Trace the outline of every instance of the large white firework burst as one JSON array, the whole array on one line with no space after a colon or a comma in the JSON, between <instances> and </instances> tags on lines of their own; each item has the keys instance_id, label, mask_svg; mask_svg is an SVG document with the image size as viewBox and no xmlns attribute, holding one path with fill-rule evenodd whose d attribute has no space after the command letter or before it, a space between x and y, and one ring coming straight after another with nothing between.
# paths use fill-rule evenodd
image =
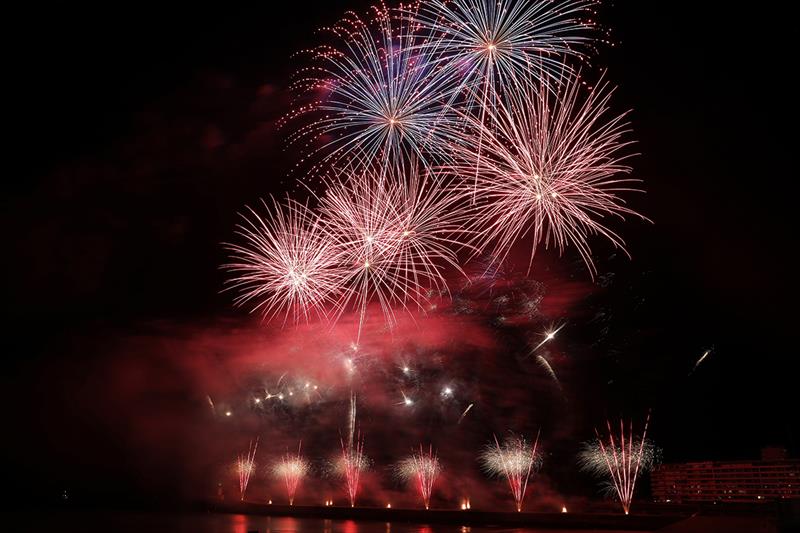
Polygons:
<instances>
[{"instance_id":1,"label":"large white firework burst","mask_svg":"<svg viewBox=\"0 0 800 533\"><path fill-rule=\"evenodd\" d=\"M609 102L614 89L602 81L584 94L580 78L569 76L555 82L533 86L506 96L490 112L489 126L480 120L467 117L472 127L473 144L481 149L455 149L460 161L450 169L462 177L464 194L473 197L475 204L476 247L492 254L496 261L502 261L516 242L525 237L532 238L530 263L540 246L557 248L561 252L569 246L575 247L592 275L596 272L588 239L593 235L602 235L617 247L624 249L623 239L606 225L608 216L640 215L625 205L620 193L637 190L631 184L636 181L626 176L632 170L626 163L631 154L626 150L632 142L626 139L630 129L625 115L611 114Z\"/></svg>"},{"instance_id":2,"label":"large white firework burst","mask_svg":"<svg viewBox=\"0 0 800 533\"><path fill-rule=\"evenodd\" d=\"M243 222L237 226L237 233L242 239L241 243L224 245L231 252L231 261L222 267L232 273L228 288L240 292L235 301L237 305L253 303L253 310L261 312L267 320L283 314L283 321L300 322L316 317L325 318L336 299L345 273L340 267L340 250L322 228L319 218L304 204L289 200L282 206L273 199L271 207L262 201L266 214L262 216L250 208L248 215L242 215Z\"/></svg>"},{"instance_id":3,"label":"large white firework burst","mask_svg":"<svg viewBox=\"0 0 800 533\"><path fill-rule=\"evenodd\" d=\"M419 172L418 167L407 167L409 172L399 176L391 172L387 175L378 170L357 170L347 179L331 180L329 188L321 200L321 212L327 230L336 244L342 251L342 267L347 271L338 305L339 311L354 310L359 316L359 329L363 324L369 304L378 303L389 326L396 322L395 307L409 311L425 309L432 296L447 292L446 273L448 268L461 273L455 251L461 246L463 226L466 216L459 199L436 175Z\"/></svg>"},{"instance_id":4,"label":"large white firework burst","mask_svg":"<svg viewBox=\"0 0 800 533\"><path fill-rule=\"evenodd\" d=\"M583 60L593 41L590 34L594 24L591 19L597 0L428 0L411 14L428 37L425 46L431 49L435 61L444 65L458 80L458 90L479 85L480 91L470 91L472 103L492 103L499 93L519 90L523 85L544 81L547 74L558 74L571 70L570 59ZM531 79L530 72L543 74Z\"/></svg>"}]
</instances>

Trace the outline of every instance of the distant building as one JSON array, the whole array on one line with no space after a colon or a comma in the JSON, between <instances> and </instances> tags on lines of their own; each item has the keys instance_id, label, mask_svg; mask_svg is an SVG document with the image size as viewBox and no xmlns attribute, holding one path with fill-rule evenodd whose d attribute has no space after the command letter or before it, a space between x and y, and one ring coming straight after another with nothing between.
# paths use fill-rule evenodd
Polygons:
<instances>
[{"instance_id":1,"label":"distant building","mask_svg":"<svg viewBox=\"0 0 800 533\"><path fill-rule=\"evenodd\" d=\"M781 448L763 448L761 460L743 461L711 461L661 465L651 473L651 486L654 500L658 502L697 503L726 502L747 502L772 501L786 499L800 499L800 460L788 459L786 450Z\"/></svg>"}]
</instances>

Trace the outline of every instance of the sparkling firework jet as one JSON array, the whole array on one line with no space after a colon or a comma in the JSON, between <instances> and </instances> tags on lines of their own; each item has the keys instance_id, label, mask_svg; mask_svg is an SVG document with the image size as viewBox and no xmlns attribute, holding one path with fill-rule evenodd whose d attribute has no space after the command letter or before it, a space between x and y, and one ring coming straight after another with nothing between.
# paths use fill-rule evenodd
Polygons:
<instances>
[{"instance_id":1,"label":"sparkling firework jet","mask_svg":"<svg viewBox=\"0 0 800 533\"><path fill-rule=\"evenodd\" d=\"M624 251L624 241L603 223L603 218L609 216L639 215L625 206L618 193L636 190L627 186L634 180L617 176L631 172L625 161L629 156L622 152L631 143L624 139L629 130L624 114L609 118L609 101L613 90L603 81L582 98L579 77L570 77L558 83L555 91L543 85L509 94L490 109L492 127L470 118L474 138L468 145L482 145L482 150L460 148L455 151L461 160L450 170L464 179L475 174L475 188L464 184L463 193L474 197L476 204L476 244L479 249L489 251L498 263L507 256L513 244L527 235L532 236L531 265L538 246L555 247L562 251L568 246L575 246L593 276L596 272L588 242L589 235L600 234Z\"/></svg>"},{"instance_id":2,"label":"sparkling firework jet","mask_svg":"<svg viewBox=\"0 0 800 533\"><path fill-rule=\"evenodd\" d=\"M239 454L237 460L236 467L239 478L240 496L243 501L244 497L251 476L255 468L256 464L254 460L259 440L257 437L255 442L251 441L248 450L246 454Z\"/></svg>"},{"instance_id":3,"label":"sparkling firework jet","mask_svg":"<svg viewBox=\"0 0 800 533\"><path fill-rule=\"evenodd\" d=\"M629 514L637 479L642 474L650 470L656 462L659 451L646 437L649 420L648 414L641 437L634 435L632 420L626 430L624 423L620 420L618 439L615 437L610 420L607 424L609 434L605 440L597 431L597 439L585 444L579 455L579 462L582 469L596 475L609 478L608 490L618 498L622 505L625 514Z\"/></svg>"},{"instance_id":4,"label":"sparkling firework jet","mask_svg":"<svg viewBox=\"0 0 800 533\"><path fill-rule=\"evenodd\" d=\"M441 471L441 466L438 458L431 445L426 453L420 444L419 452L415 452L395 465L395 475L400 479L406 482L412 481L416 483L418 489L426 509L429 509L431 496L434 484Z\"/></svg>"},{"instance_id":5,"label":"sparkling firework jet","mask_svg":"<svg viewBox=\"0 0 800 533\"><path fill-rule=\"evenodd\" d=\"M229 283L229 288L241 292L235 301L239 305L256 302L254 309L262 312L265 319L271 319L280 314L284 314L284 324L289 318L293 322L307 321L313 316L326 317L326 306L334 301L343 278L338 250L331 238L322 230L319 219L305 205L289 200L283 207L273 200L273 210L264 202L264 207L271 212L263 218L250 208L250 216L242 216L244 223L238 226L237 232L245 241L241 244L229 244L225 246L232 254L231 262L222 266L235 276Z\"/></svg>"},{"instance_id":6,"label":"sparkling firework jet","mask_svg":"<svg viewBox=\"0 0 800 533\"><path fill-rule=\"evenodd\" d=\"M275 476L283 479L286 486L289 504L293 505L295 494L300 482L308 473L310 469L309 463L300 453L300 444L297 453L287 452L278 462L273 465L272 471Z\"/></svg>"},{"instance_id":7,"label":"sparkling firework jet","mask_svg":"<svg viewBox=\"0 0 800 533\"><path fill-rule=\"evenodd\" d=\"M494 444L489 444L479 458L485 471L492 476L503 477L507 480L516 504L517 511L521 512L524 499L529 479L532 473L541 466L542 458L537 452L539 434L532 446L522 436L510 436L501 444L495 435Z\"/></svg>"},{"instance_id":8,"label":"sparkling firework jet","mask_svg":"<svg viewBox=\"0 0 800 533\"><path fill-rule=\"evenodd\" d=\"M354 507L359 487L360 476L361 472L367 469L369 462L363 451L364 447L364 440L356 426L356 398L353 393L350 402L349 423L347 439L342 438L341 443L342 453L339 466L341 473L344 478L351 506Z\"/></svg>"},{"instance_id":9,"label":"sparkling firework jet","mask_svg":"<svg viewBox=\"0 0 800 533\"><path fill-rule=\"evenodd\" d=\"M394 308L426 310L431 294L448 293L444 270L450 267L461 273L455 252L465 215L457 200L436 176L422 174L414 167L405 174L384 176L365 170L344 181L334 181L321 201L322 216L328 232L341 250L343 267L348 270L343 281L343 291L337 304L341 313L352 308L359 314L359 336L369 303L378 302L389 326L396 324Z\"/></svg>"},{"instance_id":10,"label":"sparkling firework jet","mask_svg":"<svg viewBox=\"0 0 800 533\"><path fill-rule=\"evenodd\" d=\"M298 72L292 87L302 105L295 107L283 121L288 124L304 116L312 120L289 135L290 142L302 142L313 152L323 152L320 163L351 164L380 160L384 166L399 165L410 156L418 159L430 167L430 157L446 157L446 152L442 150L453 129L446 127L454 115L443 113L443 104L454 77L440 75L442 68L436 68L431 56L432 52L414 30L416 24L405 10L392 10L382 4L373 6L368 21L351 12L333 27L326 28L338 44L321 46L306 52L311 56L313 65ZM319 140L323 143L321 147L312 148Z\"/></svg>"}]
</instances>

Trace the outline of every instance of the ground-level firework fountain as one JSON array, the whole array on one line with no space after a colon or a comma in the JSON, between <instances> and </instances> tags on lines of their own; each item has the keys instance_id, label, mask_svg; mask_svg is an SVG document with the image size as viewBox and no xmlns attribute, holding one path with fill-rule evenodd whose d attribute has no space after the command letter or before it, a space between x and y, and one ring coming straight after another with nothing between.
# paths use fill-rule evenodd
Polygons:
<instances>
[{"instance_id":1,"label":"ground-level firework fountain","mask_svg":"<svg viewBox=\"0 0 800 533\"><path fill-rule=\"evenodd\" d=\"M395 472L398 478L407 482L413 481L416 485L426 509L430 508L430 500L435 482L441 471L441 466L437 455L431 445L426 452L421 444L418 452L416 451L395 465Z\"/></svg>"},{"instance_id":2,"label":"ground-level firework fountain","mask_svg":"<svg viewBox=\"0 0 800 533\"><path fill-rule=\"evenodd\" d=\"M300 482L307 474L310 468L309 463L300 453L301 445L298 445L298 453L288 452L273 466L272 470L275 476L283 479L286 487L289 504L293 506L296 491Z\"/></svg>"},{"instance_id":3,"label":"ground-level firework fountain","mask_svg":"<svg viewBox=\"0 0 800 533\"><path fill-rule=\"evenodd\" d=\"M632 420L626 428L624 421L619 420L619 431L616 437L611 422L607 421L608 434L604 437L597 431L597 439L585 444L579 459L582 468L591 473L608 478L608 490L618 498L625 514L629 514L637 479L644 473L651 469L655 461L657 449L646 437L649 421L649 413L641 436L634 435Z\"/></svg>"},{"instance_id":4,"label":"ground-level firework fountain","mask_svg":"<svg viewBox=\"0 0 800 533\"><path fill-rule=\"evenodd\" d=\"M510 436L501 444L495 435L494 443L489 445L481 455L480 459L484 468L488 474L506 478L515 501L517 511L520 513L531 474L541 465L541 457L537 452L539 436L538 434L532 446L523 436Z\"/></svg>"},{"instance_id":5,"label":"ground-level firework fountain","mask_svg":"<svg viewBox=\"0 0 800 533\"><path fill-rule=\"evenodd\" d=\"M251 441L247 452L239 455L237 459L236 467L239 479L240 498L244 501L244 496L251 476L255 468L255 462L254 460L258 444L258 437L255 441Z\"/></svg>"},{"instance_id":6,"label":"ground-level firework fountain","mask_svg":"<svg viewBox=\"0 0 800 533\"><path fill-rule=\"evenodd\" d=\"M348 434L346 439L341 439L341 445L342 451L339 468L344 479L351 507L354 507L358 493L361 471L366 468L368 461L364 454L364 443L363 438L356 428L356 396L351 394L349 418Z\"/></svg>"}]
</instances>

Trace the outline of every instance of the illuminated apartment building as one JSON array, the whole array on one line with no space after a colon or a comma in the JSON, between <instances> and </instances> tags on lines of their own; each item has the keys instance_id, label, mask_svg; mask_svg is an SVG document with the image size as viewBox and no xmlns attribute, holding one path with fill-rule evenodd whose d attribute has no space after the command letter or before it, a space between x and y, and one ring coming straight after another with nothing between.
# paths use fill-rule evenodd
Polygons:
<instances>
[{"instance_id":1,"label":"illuminated apartment building","mask_svg":"<svg viewBox=\"0 0 800 533\"><path fill-rule=\"evenodd\" d=\"M697 503L726 502L753 502L800 498L800 460L791 460L787 458L786 451L780 448L763 448L761 460L743 461L711 461L661 465L651 473L651 487L654 500L658 502Z\"/></svg>"}]
</instances>

